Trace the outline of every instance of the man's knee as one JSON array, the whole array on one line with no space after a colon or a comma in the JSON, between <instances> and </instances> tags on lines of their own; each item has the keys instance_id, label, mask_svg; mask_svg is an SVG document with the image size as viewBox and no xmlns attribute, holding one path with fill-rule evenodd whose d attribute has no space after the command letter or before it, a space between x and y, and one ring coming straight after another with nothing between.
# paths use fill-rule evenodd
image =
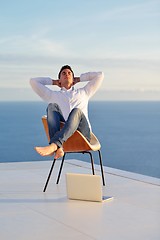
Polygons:
<instances>
[{"instance_id":1,"label":"man's knee","mask_svg":"<svg viewBox=\"0 0 160 240\"><path fill-rule=\"evenodd\" d=\"M74 108L71 112L74 114L81 115L83 113L81 109L79 108Z\"/></svg>"},{"instance_id":2,"label":"man's knee","mask_svg":"<svg viewBox=\"0 0 160 240\"><path fill-rule=\"evenodd\" d=\"M49 111L53 111L51 112L55 111L59 111L59 109L60 109L58 104L54 103L49 103L47 109L47 113Z\"/></svg>"}]
</instances>

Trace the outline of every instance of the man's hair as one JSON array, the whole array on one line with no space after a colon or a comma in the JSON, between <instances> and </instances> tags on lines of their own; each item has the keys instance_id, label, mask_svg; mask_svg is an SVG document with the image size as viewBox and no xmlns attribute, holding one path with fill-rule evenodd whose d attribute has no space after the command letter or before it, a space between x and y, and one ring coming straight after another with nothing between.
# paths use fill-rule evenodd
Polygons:
<instances>
[{"instance_id":1,"label":"man's hair","mask_svg":"<svg viewBox=\"0 0 160 240\"><path fill-rule=\"evenodd\" d=\"M61 72L65 69L69 69L72 73L74 79L74 73L72 69L69 65L65 65L63 66L62 66L58 75L58 79L60 79Z\"/></svg>"}]
</instances>

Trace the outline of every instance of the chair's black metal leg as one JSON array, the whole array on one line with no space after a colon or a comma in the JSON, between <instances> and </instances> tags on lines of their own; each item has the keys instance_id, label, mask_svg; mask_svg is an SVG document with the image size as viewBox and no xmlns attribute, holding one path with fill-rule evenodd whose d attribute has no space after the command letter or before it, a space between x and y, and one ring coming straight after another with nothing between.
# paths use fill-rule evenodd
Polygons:
<instances>
[{"instance_id":1,"label":"chair's black metal leg","mask_svg":"<svg viewBox=\"0 0 160 240\"><path fill-rule=\"evenodd\" d=\"M65 153L62 159L60 168L57 180L56 184L60 183L59 182L60 177L63 165L65 158L66 153Z\"/></svg>"},{"instance_id":2,"label":"chair's black metal leg","mask_svg":"<svg viewBox=\"0 0 160 240\"><path fill-rule=\"evenodd\" d=\"M98 150L100 163L101 171L102 176L103 186L105 186L104 172L103 169L102 157L101 152L102 151Z\"/></svg>"},{"instance_id":3,"label":"chair's black metal leg","mask_svg":"<svg viewBox=\"0 0 160 240\"><path fill-rule=\"evenodd\" d=\"M90 156L91 161L92 171L93 175L95 175L94 165L94 161L92 153L88 151L84 151L83 153L88 153Z\"/></svg>"},{"instance_id":4,"label":"chair's black metal leg","mask_svg":"<svg viewBox=\"0 0 160 240\"><path fill-rule=\"evenodd\" d=\"M94 161L93 156L91 152L88 152L90 156L91 160L92 170L93 175L95 175L94 165Z\"/></svg>"},{"instance_id":5,"label":"chair's black metal leg","mask_svg":"<svg viewBox=\"0 0 160 240\"><path fill-rule=\"evenodd\" d=\"M51 167L47 180L45 186L43 190L43 192L45 192L50 178L52 172L56 159L54 159L52 164Z\"/></svg>"}]
</instances>

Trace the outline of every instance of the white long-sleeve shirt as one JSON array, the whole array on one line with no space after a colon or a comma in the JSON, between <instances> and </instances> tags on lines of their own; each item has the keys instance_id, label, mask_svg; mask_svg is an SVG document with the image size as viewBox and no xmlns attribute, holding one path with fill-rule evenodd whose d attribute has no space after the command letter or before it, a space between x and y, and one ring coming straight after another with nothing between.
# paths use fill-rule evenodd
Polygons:
<instances>
[{"instance_id":1,"label":"white long-sleeve shirt","mask_svg":"<svg viewBox=\"0 0 160 240\"><path fill-rule=\"evenodd\" d=\"M52 85L52 79L48 77L44 77L32 78L30 79L30 83L34 91L45 101L49 103L57 103L59 106L63 114L64 119L67 120L69 114L73 108L80 108L83 112L89 124L90 128L92 128L91 127L88 116L88 102L91 96L97 91L103 80L104 76L105 75L101 72L89 72L80 75L80 82L83 82L88 81L88 82L84 87L76 89L72 88L68 90L64 88L62 88L58 91L54 91L48 88L47 85Z\"/></svg>"}]
</instances>

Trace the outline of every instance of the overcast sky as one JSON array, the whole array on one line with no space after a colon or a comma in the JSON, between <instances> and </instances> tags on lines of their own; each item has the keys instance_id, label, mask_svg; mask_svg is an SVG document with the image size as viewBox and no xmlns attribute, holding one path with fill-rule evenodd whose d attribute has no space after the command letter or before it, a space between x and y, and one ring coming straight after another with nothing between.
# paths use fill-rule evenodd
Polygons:
<instances>
[{"instance_id":1,"label":"overcast sky","mask_svg":"<svg viewBox=\"0 0 160 240\"><path fill-rule=\"evenodd\" d=\"M135 91L144 94L144 92L151 92L160 98L160 0L83 0L79 1L71 0L66 1L48 0L16 0L12 1L8 0L1 0L0 5L0 84L1 92L5 93L5 98L11 99L15 97L15 91L7 90L2 88L28 88L30 92L19 95L21 100L32 99L33 95L29 85L29 78L39 76L49 76L53 78L57 78L57 74L62 65L67 64L71 65L77 77L83 72L94 71L103 71L105 75L104 82L99 92L116 91ZM103 95L104 100L107 99L106 94ZM0 100L3 100L3 95L1 94Z\"/></svg>"}]
</instances>

